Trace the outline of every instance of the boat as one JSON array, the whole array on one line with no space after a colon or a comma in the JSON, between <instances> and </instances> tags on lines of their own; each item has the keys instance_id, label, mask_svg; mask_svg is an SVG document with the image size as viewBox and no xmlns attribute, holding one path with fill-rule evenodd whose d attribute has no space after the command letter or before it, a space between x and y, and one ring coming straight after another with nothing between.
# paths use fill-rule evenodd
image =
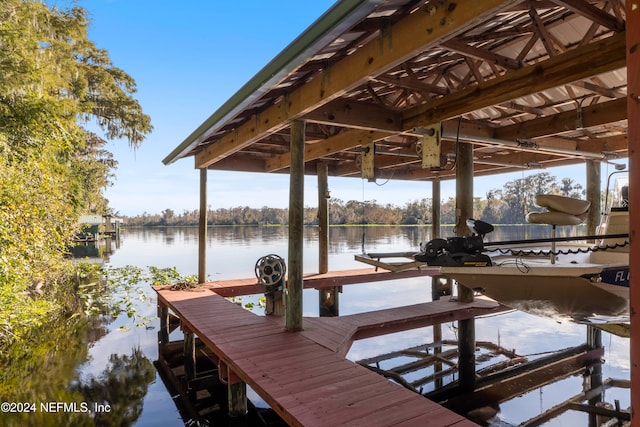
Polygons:
<instances>
[{"instance_id":1,"label":"boat","mask_svg":"<svg viewBox=\"0 0 640 427\"><path fill-rule=\"evenodd\" d=\"M415 257L431 266L439 265L440 274L456 281L460 284L518 310L554 318L593 323L618 323L628 321L629 309L629 242L628 181L618 180L611 200L618 206L606 208L596 235L559 238L555 236L556 226L580 224L585 218L590 202L556 195L538 195L535 203L547 211L528 213L527 220L533 223L551 225L553 237L546 239L532 239L519 241L485 242L485 236L493 230L492 225L471 219L466 223L473 231L472 236L433 240L427 243ZM610 193L607 186L607 200Z\"/></svg>"}]
</instances>

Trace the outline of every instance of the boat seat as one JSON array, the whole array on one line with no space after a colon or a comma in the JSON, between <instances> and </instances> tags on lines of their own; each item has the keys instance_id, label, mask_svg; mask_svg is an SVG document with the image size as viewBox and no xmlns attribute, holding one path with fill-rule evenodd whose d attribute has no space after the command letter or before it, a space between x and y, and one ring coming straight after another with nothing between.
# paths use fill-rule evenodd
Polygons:
<instances>
[{"instance_id":1,"label":"boat seat","mask_svg":"<svg viewBox=\"0 0 640 427\"><path fill-rule=\"evenodd\" d=\"M526 217L527 221L531 223L552 225L552 247L550 256L552 265L555 262L556 257L555 250L556 225L577 225L583 222L587 217L589 211L590 205L589 201L562 196L547 194L541 194L535 196L535 205L547 209L547 211L541 212L529 212Z\"/></svg>"},{"instance_id":2,"label":"boat seat","mask_svg":"<svg viewBox=\"0 0 640 427\"><path fill-rule=\"evenodd\" d=\"M554 226L561 225L577 225L583 222L587 217L590 206L590 202L585 200L577 199L563 196L547 194L543 194L535 196L535 205L547 209L545 212L532 212L528 213L526 218L529 223L546 224Z\"/></svg>"}]
</instances>

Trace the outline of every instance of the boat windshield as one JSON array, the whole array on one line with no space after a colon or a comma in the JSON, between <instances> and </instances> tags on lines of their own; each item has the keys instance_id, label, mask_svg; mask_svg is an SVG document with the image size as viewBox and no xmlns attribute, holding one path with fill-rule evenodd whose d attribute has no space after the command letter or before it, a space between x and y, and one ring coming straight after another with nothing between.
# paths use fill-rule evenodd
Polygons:
<instances>
[{"instance_id":1,"label":"boat windshield","mask_svg":"<svg viewBox=\"0 0 640 427\"><path fill-rule=\"evenodd\" d=\"M629 187L629 183L628 176L619 176L621 177L616 177L611 194L611 201L610 205L612 209L617 208L628 208Z\"/></svg>"}]
</instances>

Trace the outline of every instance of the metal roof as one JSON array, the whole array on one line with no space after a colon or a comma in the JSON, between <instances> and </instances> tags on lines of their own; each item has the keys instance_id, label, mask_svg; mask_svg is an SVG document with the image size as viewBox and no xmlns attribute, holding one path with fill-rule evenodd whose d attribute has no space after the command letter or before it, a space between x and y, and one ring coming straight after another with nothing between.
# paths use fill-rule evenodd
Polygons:
<instances>
[{"instance_id":1,"label":"metal roof","mask_svg":"<svg viewBox=\"0 0 640 427\"><path fill-rule=\"evenodd\" d=\"M164 159L165 164L194 155L196 168L264 172L288 172L289 124L294 119L306 120L306 173L315 174L317 161L328 164L330 176L362 176L364 147L374 148L374 178L423 180L455 177L455 143L474 143L475 175L576 163L588 159L604 160L627 156L627 139L625 23L624 0L455 1L435 0L344 0L337 3L285 49ZM440 127L442 136L438 164L422 165L423 133L430 126Z\"/></svg>"}]
</instances>

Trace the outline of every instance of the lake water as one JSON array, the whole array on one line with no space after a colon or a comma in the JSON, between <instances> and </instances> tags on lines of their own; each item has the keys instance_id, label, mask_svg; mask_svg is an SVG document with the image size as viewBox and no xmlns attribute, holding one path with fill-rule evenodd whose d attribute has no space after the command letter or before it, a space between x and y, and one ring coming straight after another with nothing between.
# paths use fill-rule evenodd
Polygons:
<instances>
[{"instance_id":1,"label":"lake water","mask_svg":"<svg viewBox=\"0 0 640 427\"><path fill-rule=\"evenodd\" d=\"M111 322L99 322L98 332L83 335L80 344L64 341L59 348L47 349L47 357L52 359L48 366L61 366L55 359L70 360L64 380L51 374L25 369L23 383L40 391L28 395L41 400L61 400L70 389L83 391L87 403L101 402L109 404L113 411L95 424L150 426L185 426L170 394L151 364L157 357L158 324L154 292L147 289L148 300L136 299L137 315L151 319L150 323L136 326L136 320L123 313ZM538 317L520 311L476 319L476 340L492 342L521 355L532 357L586 343L587 327L567 321ZM256 260L267 254L287 255L287 229L283 227L226 227L209 229L207 246L207 270L211 280L253 277ZM108 264L117 267L132 265L143 267L176 267L181 274L195 274L197 270L197 229L192 228L123 229L119 245L109 257ZM362 252L363 244L367 252L390 252L418 250L420 243L431 238L429 227L330 227L329 266L331 270L362 268L366 266L354 260L354 255ZM344 315L431 301L431 281L427 277L369 284L345 286L340 297L340 314ZM516 425L582 391L583 376L573 376L539 387L501 405L500 420ZM433 342L433 328L429 327L356 341L347 357L354 361ZM603 377L629 380L629 339L603 332L602 341L605 348ZM74 418L64 410L59 413L17 417L13 414L0 414L0 425L72 425ZM304 239L304 272L317 271L318 248L316 228L306 228ZM577 411L570 412L545 424L551 426L589 426L588 416ZM531 237L532 230L523 231L519 226L498 228L490 240ZM318 316L318 298L316 290L304 290L304 316ZM629 390L613 389L605 393L605 400L612 403L617 399L624 410L630 405ZM455 340L457 331L455 322L441 326L443 339ZM68 348L79 348L72 359ZM451 229L443 229L443 235L451 235ZM250 393L259 406L261 399Z\"/></svg>"}]
</instances>

